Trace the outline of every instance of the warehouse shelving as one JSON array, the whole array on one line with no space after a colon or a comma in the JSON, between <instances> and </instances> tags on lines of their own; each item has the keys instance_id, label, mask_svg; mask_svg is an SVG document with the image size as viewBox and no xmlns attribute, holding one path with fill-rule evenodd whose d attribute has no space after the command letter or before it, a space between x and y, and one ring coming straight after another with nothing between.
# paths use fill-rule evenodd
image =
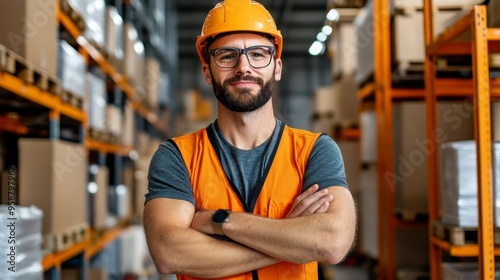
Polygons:
<instances>
[{"instance_id":1,"label":"warehouse shelving","mask_svg":"<svg viewBox=\"0 0 500 280\"><path fill-rule=\"evenodd\" d=\"M53 279L61 279L59 274L63 263L69 260L80 256L84 266L85 266L88 261L105 247L117 239L124 227L125 226L116 226L95 239L88 238L83 241L73 245L67 249L59 252L51 253L45 256L42 261L42 266L44 271L48 271ZM86 279L84 274L84 270L82 270L82 279ZM94 232L89 235L92 236Z\"/></svg>"},{"instance_id":2,"label":"warehouse shelving","mask_svg":"<svg viewBox=\"0 0 500 280\"><path fill-rule=\"evenodd\" d=\"M376 165L378 206L377 214L378 238L378 279L395 279L396 273L396 230L403 229L423 228L427 226L428 221L412 220L407 221L397 217L395 213L394 189L393 182L388 181L385 176L388 172L392 173L394 168L393 133L393 102L425 99L425 90L421 88L403 87L393 87L392 74L391 43L391 19L389 1L381 0L374 0L373 22L374 58L374 81L366 84L359 89L357 94L361 104L360 108L367 108L366 103L373 103L377 121L376 127L377 157Z\"/></svg>"},{"instance_id":3,"label":"warehouse shelving","mask_svg":"<svg viewBox=\"0 0 500 280\"><path fill-rule=\"evenodd\" d=\"M448 242L433 236L432 227L429 226L431 279L442 279L441 264L444 250L453 256L462 257L478 256L480 279L495 279L495 255L500 255L500 248L494 246L494 241L492 191L492 167L491 150L492 146L490 100L499 99L500 87L499 79L491 79L489 73L488 56L489 52L500 52L500 29L487 28L487 18L485 6L475 6L466 14L437 37L433 39L432 20L432 0L425 0L424 5L424 16L426 55L425 67L426 83L427 134L430 139L435 139L436 130L436 101L441 95L443 90L435 76L435 56L443 54L470 54L473 59L473 80L462 81L462 90L456 83L457 94L450 93L446 98L459 98L472 95L474 104L474 129L477 152L478 196L478 245L453 246ZM439 180L437 143L433 142L428 147L428 175L429 217L430 221L439 219ZM469 42L458 42L454 39L463 34L469 34Z\"/></svg>"},{"instance_id":4,"label":"warehouse shelving","mask_svg":"<svg viewBox=\"0 0 500 280\"><path fill-rule=\"evenodd\" d=\"M133 105L133 108L146 120L162 133L167 134L167 125L158 118L156 114L150 111L143 106L141 104L137 99L135 91L128 83L125 77L116 70L111 65L100 52L81 35L79 30L77 27L67 15L58 8L57 17L62 26L66 29L82 48L83 48L84 56L89 56L98 64L102 71L110 77L113 81L126 95Z\"/></svg>"}]
</instances>

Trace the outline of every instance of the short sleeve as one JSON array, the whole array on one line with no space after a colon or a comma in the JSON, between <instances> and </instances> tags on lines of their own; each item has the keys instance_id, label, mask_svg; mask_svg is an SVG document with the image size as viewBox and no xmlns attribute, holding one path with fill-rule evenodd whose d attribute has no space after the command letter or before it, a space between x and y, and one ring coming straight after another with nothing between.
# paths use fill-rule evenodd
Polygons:
<instances>
[{"instance_id":1,"label":"short sleeve","mask_svg":"<svg viewBox=\"0 0 500 280\"><path fill-rule=\"evenodd\" d=\"M146 195L146 203L150 200L156 198L169 198L185 200L195 205L192 188L190 182L189 175L182 156L176 146L171 141L167 141L160 144L152 159L149 167L148 178L148 192Z\"/></svg>"},{"instance_id":2,"label":"short sleeve","mask_svg":"<svg viewBox=\"0 0 500 280\"><path fill-rule=\"evenodd\" d=\"M314 184L318 184L320 189L323 189L332 186L339 186L348 187L345 172L343 160L340 149L333 139L323 133L317 140L313 147L307 163L303 183L303 191L305 190Z\"/></svg>"}]
</instances>

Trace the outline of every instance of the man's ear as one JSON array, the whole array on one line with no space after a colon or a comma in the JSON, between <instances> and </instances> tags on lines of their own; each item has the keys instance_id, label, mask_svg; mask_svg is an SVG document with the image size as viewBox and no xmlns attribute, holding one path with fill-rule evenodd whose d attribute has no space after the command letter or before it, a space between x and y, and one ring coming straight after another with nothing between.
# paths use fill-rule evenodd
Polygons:
<instances>
[{"instance_id":1,"label":"man's ear","mask_svg":"<svg viewBox=\"0 0 500 280\"><path fill-rule=\"evenodd\" d=\"M212 85L212 78L210 69L208 65L209 64L203 63L202 69L205 81L207 84L208 85Z\"/></svg>"},{"instance_id":2,"label":"man's ear","mask_svg":"<svg viewBox=\"0 0 500 280\"><path fill-rule=\"evenodd\" d=\"M275 80L277 81L281 80L282 70L282 62L280 58L276 59L276 64L275 71L274 76L275 74Z\"/></svg>"}]
</instances>

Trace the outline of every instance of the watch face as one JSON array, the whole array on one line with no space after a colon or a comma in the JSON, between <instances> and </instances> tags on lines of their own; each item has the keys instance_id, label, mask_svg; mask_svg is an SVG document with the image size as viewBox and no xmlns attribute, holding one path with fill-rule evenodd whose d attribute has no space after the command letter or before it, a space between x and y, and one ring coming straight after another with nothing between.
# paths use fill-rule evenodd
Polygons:
<instances>
[{"instance_id":1,"label":"watch face","mask_svg":"<svg viewBox=\"0 0 500 280\"><path fill-rule=\"evenodd\" d=\"M215 211L212 218L213 222L218 223L223 223L228 220L229 212L228 210L224 210L218 209L220 210Z\"/></svg>"}]
</instances>

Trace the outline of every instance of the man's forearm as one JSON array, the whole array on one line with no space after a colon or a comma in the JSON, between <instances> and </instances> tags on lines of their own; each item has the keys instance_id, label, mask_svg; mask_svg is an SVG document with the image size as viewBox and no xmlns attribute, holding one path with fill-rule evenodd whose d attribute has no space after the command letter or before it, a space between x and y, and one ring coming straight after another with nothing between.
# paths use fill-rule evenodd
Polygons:
<instances>
[{"instance_id":1,"label":"man's forearm","mask_svg":"<svg viewBox=\"0 0 500 280\"><path fill-rule=\"evenodd\" d=\"M165 273L182 274L196 277L209 278L223 277L247 272L273 264L278 261L264 254L234 242L218 240L212 237L203 234L191 229L181 228L168 230L168 238L162 238L166 242L160 242L155 246L151 246L157 255L161 254L160 260L164 262ZM158 267L162 267L161 263Z\"/></svg>"},{"instance_id":2,"label":"man's forearm","mask_svg":"<svg viewBox=\"0 0 500 280\"><path fill-rule=\"evenodd\" d=\"M330 228L331 221L326 221L332 215L324 214L319 214L291 219L274 219L241 213L233 213L231 217L231 221L224 229L227 236L237 242L273 257L282 260L295 263L304 263L317 260L325 261L328 257L328 251L326 247L332 243L330 239L333 229Z\"/></svg>"},{"instance_id":3,"label":"man's forearm","mask_svg":"<svg viewBox=\"0 0 500 280\"><path fill-rule=\"evenodd\" d=\"M303 216L291 219L274 219L242 213L232 213L228 222L224 226L224 231L227 236L237 242L277 259L297 263L303 263L311 261L322 261L330 263L336 263L342 260L352 244L354 236L356 217L351 195L348 191L340 187L329 188L334 197L334 201L326 213Z\"/></svg>"}]
</instances>

